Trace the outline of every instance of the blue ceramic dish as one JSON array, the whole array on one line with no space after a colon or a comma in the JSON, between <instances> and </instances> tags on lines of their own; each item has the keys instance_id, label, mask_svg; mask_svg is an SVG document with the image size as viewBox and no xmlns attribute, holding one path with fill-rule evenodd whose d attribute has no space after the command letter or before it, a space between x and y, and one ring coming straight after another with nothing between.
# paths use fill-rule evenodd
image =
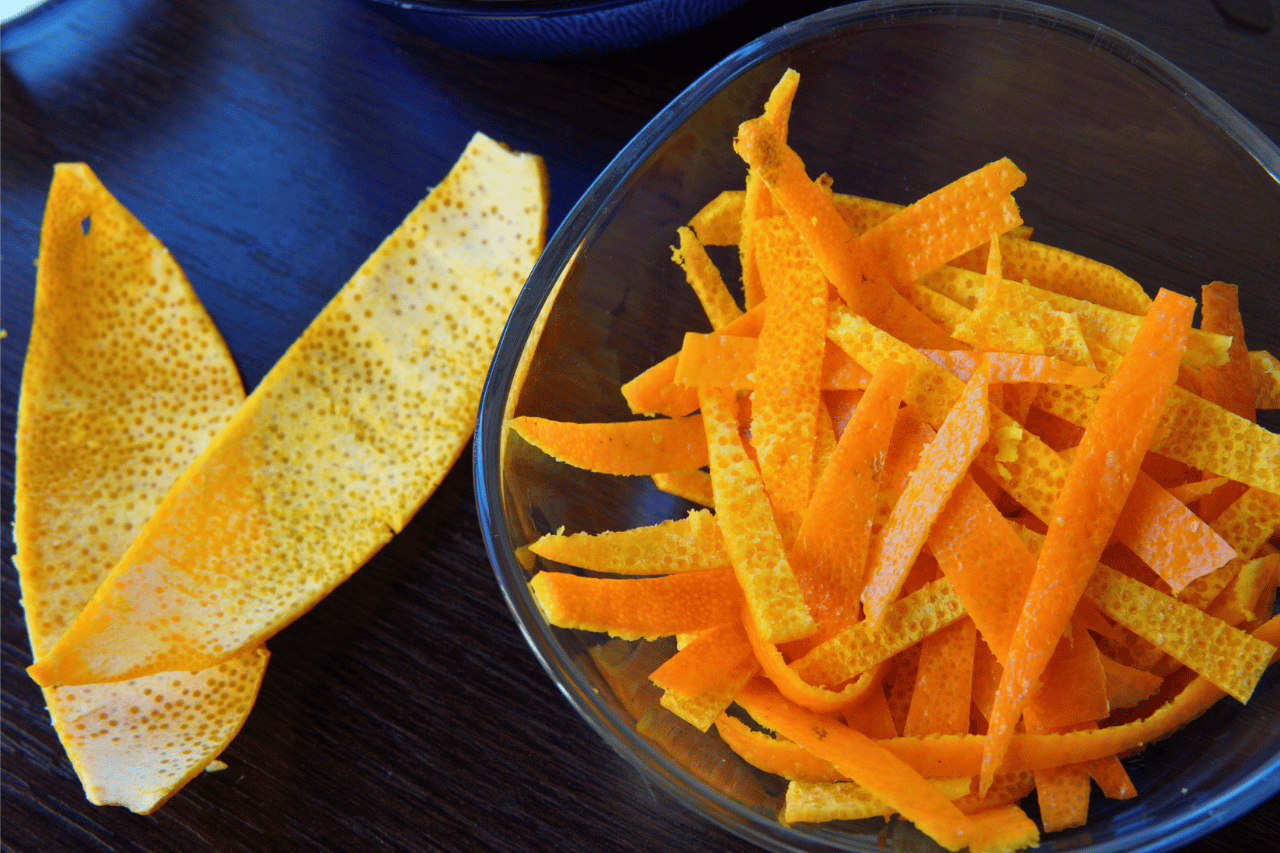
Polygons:
<instances>
[{"instance_id":1,"label":"blue ceramic dish","mask_svg":"<svg viewBox=\"0 0 1280 853\"><path fill-rule=\"evenodd\" d=\"M585 2L547 2L543 0L368 0L382 15L441 44L475 53L517 60L543 60L593 56L635 48L667 38L714 20L740 4L743 0L589 0Z\"/></svg>"},{"instance_id":2,"label":"blue ceramic dish","mask_svg":"<svg viewBox=\"0 0 1280 853\"><path fill-rule=\"evenodd\" d=\"M1280 149L1223 101L1139 43L1094 22L1035 3L869 2L833 9L780 28L731 54L670 103L620 153L564 220L519 297L495 357L482 402L475 445L475 471L480 524L499 583L528 642L570 704L655 787L706 819L771 851L940 850L907 823L876 820L785 826L777 821L782 781L745 765L715 734L698 732L659 707L648 673L674 651L674 643L629 643L548 626L526 584L541 562L521 547L563 525L567 532L616 530L682 516L690 505L656 490L648 478L595 475L558 463L505 432L505 419L521 414L581 422L631 419L618 387L680 347L684 331L710 331L704 314L669 253L678 227L721 190L741 187L745 168L730 146L740 121L758 114L770 89L788 67L801 74L788 137L814 174L829 172L836 190L906 203L989 161L1008 154L1030 177L1016 198L1037 239L1110 263L1146 285L1193 294L1214 278L1238 283L1249 347L1280 351L1280 292L1273 279L1280 251ZM1132 800L1093 799L1087 826L1045 835L1040 849L1094 853L1152 853L1174 850L1224 824L1280 792L1280 667L1271 668L1246 705L1225 698L1188 726L1124 761L1139 794Z\"/></svg>"}]
</instances>

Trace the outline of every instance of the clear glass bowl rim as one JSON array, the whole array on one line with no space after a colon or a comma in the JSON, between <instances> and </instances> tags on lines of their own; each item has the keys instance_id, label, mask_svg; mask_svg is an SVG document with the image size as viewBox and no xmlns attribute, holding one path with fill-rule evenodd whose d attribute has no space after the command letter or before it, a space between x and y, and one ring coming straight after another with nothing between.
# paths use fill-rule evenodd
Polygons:
<instances>
[{"instance_id":1,"label":"clear glass bowl rim","mask_svg":"<svg viewBox=\"0 0 1280 853\"><path fill-rule=\"evenodd\" d=\"M794 832L698 782L691 774L638 733L581 677L532 602L504 520L501 455L504 415L519 359L543 306L580 246L592 240L620 200L620 190L657 147L719 89L757 63L781 51L836 29L904 18L964 17L1009 20L1058 32L1116 56L1195 107L1280 183L1280 148L1229 104L1176 66L1128 36L1083 16L1025 0L937 2L930 0L869 0L820 12L779 27L736 50L697 79L649 121L598 176L557 229L516 302L498 346L483 391L474 443L474 478L481 531L499 586L528 644L565 698L607 744L677 801L690 808L696 803L703 816L742 838L765 848L786 851L829 851L835 849L820 840ZM1280 792L1280 757L1278 753L1236 784L1223 788L1201 807L1104 842L1076 849L1076 853L1161 853L1193 841L1230 822Z\"/></svg>"}]
</instances>

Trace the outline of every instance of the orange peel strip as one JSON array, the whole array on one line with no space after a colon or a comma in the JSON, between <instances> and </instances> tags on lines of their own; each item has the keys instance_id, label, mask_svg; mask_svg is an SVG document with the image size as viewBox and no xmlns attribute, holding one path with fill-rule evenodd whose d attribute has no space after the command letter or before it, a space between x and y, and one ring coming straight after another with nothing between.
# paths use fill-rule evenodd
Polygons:
<instances>
[{"instance_id":1,"label":"orange peel strip","mask_svg":"<svg viewBox=\"0 0 1280 853\"><path fill-rule=\"evenodd\" d=\"M865 620L844 629L819 645L791 664L798 675L810 684L835 685L860 674L965 616L963 605L947 578L940 578L888 606L879 629L871 629Z\"/></svg>"},{"instance_id":2,"label":"orange peel strip","mask_svg":"<svg viewBox=\"0 0 1280 853\"><path fill-rule=\"evenodd\" d=\"M1003 276L1014 281L1026 281L1039 288L1139 316L1144 315L1150 309L1151 299L1137 281L1108 265L1063 249L1010 235L1003 235L999 239ZM957 259L954 264L981 273L980 262L965 264L963 259Z\"/></svg>"},{"instance_id":3,"label":"orange peel strip","mask_svg":"<svg viewBox=\"0 0 1280 853\"><path fill-rule=\"evenodd\" d=\"M1000 772L1032 770L1125 754L1169 735L1198 717L1227 694L1203 676L1197 676L1182 691L1146 717L1117 725L1049 735L1020 733L1013 736ZM880 741L881 745L925 776L959 776L979 772L987 737L979 735L916 738L903 737ZM1254 638L1274 645L1280 644L1280 617L1273 617L1251 633Z\"/></svg>"},{"instance_id":4,"label":"orange peel strip","mask_svg":"<svg viewBox=\"0 0 1280 853\"><path fill-rule=\"evenodd\" d=\"M834 720L791 704L770 685L757 679L746 686L738 697L738 703L765 728L775 731L830 762L841 773L862 786L948 850L957 851L966 846L973 833L971 820L926 779L865 735Z\"/></svg>"},{"instance_id":5,"label":"orange peel strip","mask_svg":"<svg viewBox=\"0 0 1280 853\"><path fill-rule=\"evenodd\" d=\"M1115 536L1127 545L1176 592L1182 590L1188 583L1217 569L1236 556L1236 550L1208 524L1189 510L1187 506L1145 473L1139 471L1130 494L1116 523ZM1166 530L1163 536L1146 535L1142 531Z\"/></svg>"},{"instance_id":6,"label":"orange peel strip","mask_svg":"<svg viewBox=\"0 0 1280 853\"><path fill-rule=\"evenodd\" d=\"M977 635L973 619L963 618L924 639L921 645L921 653L915 683L903 733L907 736L933 734L966 734L969 730L975 644Z\"/></svg>"},{"instance_id":7,"label":"orange peel strip","mask_svg":"<svg viewBox=\"0 0 1280 853\"><path fill-rule=\"evenodd\" d=\"M738 245L743 287L747 306L752 307L768 295L767 284L759 270L757 260L758 249L756 235L756 226L760 221L777 213L776 206L771 191L753 171L747 174ZM799 74L792 69L788 69L773 88L766 102L760 121L768 124L779 139L787 139L790 109L799 83Z\"/></svg>"},{"instance_id":8,"label":"orange peel strip","mask_svg":"<svg viewBox=\"0 0 1280 853\"><path fill-rule=\"evenodd\" d=\"M1148 641L1242 702L1246 702L1277 649L1190 605L1163 594L1105 565L1099 565L1085 591L1092 602L1106 615Z\"/></svg>"},{"instance_id":9,"label":"orange peel strip","mask_svg":"<svg viewBox=\"0 0 1280 853\"><path fill-rule=\"evenodd\" d=\"M962 254L989 241L990 235L1003 233L1023 222L1011 193L1025 183L1026 175L1007 158L1001 158L970 173L914 202L862 235L858 243L873 275L882 271L895 286L913 281Z\"/></svg>"},{"instance_id":10,"label":"orange peel strip","mask_svg":"<svg viewBox=\"0 0 1280 853\"><path fill-rule=\"evenodd\" d=\"M1223 511L1211 524L1212 529L1223 537L1243 558L1250 558L1256 555L1266 542L1280 530L1280 494L1252 486Z\"/></svg>"},{"instance_id":11,"label":"orange peel strip","mask_svg":"<svg viewBox=\"0 0 1280 853\"><path fill-rule=\"evenodd\" d=\"M672 248L672 259L685 271L686 279L698 298L713 328L718 329L735 319L743 313L729 292L719 272L693 230L687 227L680 227L677 231L680 246Z\"/></svg>"},{"instance_id":12,"label":"orange peel strip","mask_svg":"<svg viewBox=\"0 0 1280 853\"><path fill-rule=\"evenodd\" d=\"M956 343L941 329L912 306L888 283L864 283L856 236L840 216L828 192L807 177L800 157L780 139L767 122L757 119L741 124L733 147L771 189L775 198L787 212L829 280L834 284L842 299L856 312L912 345L951 349Z\"/></svg>"},{"instance_id":13,"label":"orange peel strip","mask_svg":"<svg viewBox=\"0 0 1280 853\"><path fill-rule=\"evenodd\" d=\"M1227 363L1220 366L1206 366L1200 372L1200 392L1205 398L1250 421L1256 421L1256 396L1249 354L1245 341L1243 322L1240 312L1237 286L1216 281L1202 287L1201 293L1202 329L1231 337Z\"/></svg>"},{"instance_id":14,"label":"orange peel strip","mask_svg":"<svg viewBox=\"0 0 1280 853\"><path fill-rule=\"evenodd\" d=\"M1070 632L1062 637L1046 665L1041 686L1028 700L1027 712L1046 728L1056 730L1104 719L1110 712L1105 672L1097 645L1088 631L1073 619Z\"/></svg>"},{"instance_id":15,"label":"orange peel strip","mask_svg":"<svg viewBox=\"0 0 1280 853\"><path fill-rule=\"evenodd\" d=\"M704 631L651 673L650 680L665 691L659 703L701 731L707 731L716 720L732 703L737 692L760 670L741 624L732 623Z\"/></svg>"},{"instance_id":16,"label":"orange peel strip","mask_svg":"<svg viewBox=\"0 0 1280 853\"><path fill-rule=\"evenodd\" d=\"M570 423L529 416L514 417L509 423L510 428L531 444L559 461L587 470L618 475L643 475L700 468L708 463L702 416L695 414L682 417L651 420L596 423Z\"/></svg>"},{"instance_id":17,"label":"orange peel strip","mask_svg":"<svg viewBox=\"0 0 1280 853\"><path fill-rule=\"evenodd\" d=\"M680 354L676 353L652 366L622 386L621 391L633 414L654 415L663 415L674 418L688 415L698 409L697 390L674 382ZM723 335L743 337L758 337L765 315L764 302L724 326L718 332Z\"/></svg>"},{"instance_id":18,"label":"orange peel strip","mask_svg":"<svg viewBox=\"0 0 1280 853\"><path fill-rule=\"evenodd\" d=\"M755 337L735 336L712 332L708 334L686 333L684 339L673 380L677 384L693 389L703 386L731 388L735 390L752 390L755 386L755 370L759 340Z\"/></svg>"},{"instance_id":19,"label":"orange peel strip","mask_svg":"<svg viewBox=\"0 0 1280 853\"><path fill-rule=\"evenodd\" d=\"M1267 351L1250 351L1249 356L1250 367L1255 389L1255 408L1272 410L1280 407L1280 360Z\"/></svg>"},{"instance_id":20,"label":"orange peel strip","mask_svg":"<svg viewBox=\"0 0 1280 853\"><path fill-rule=\"evenodd\" d=\"M933 554L975 623L979 632L998 660L1004 660L1035 569L1035 558L981 488L969 477L964 477L930 530L928 541Z\"/></svg>"},{"instance_id":21,"label":"orange peel strip","mask_svg":"<svg viewBox=\"0 0 1280 853\"><path fill-rule=\"evenodd\" d=\"M742 595L730 569L677 574L655 578L607 578L587 577L561 572L539 571L529 582L531 593L547 621L558 627L606 633L626 640L651 639L719 627L735 621L742 605Z\"/></svg>"},{"instance_id":22,"label":"orange peel strip","mask_svg":"<svg viewBox=\"0 0 1280 853\"><path fill-rule=\"evenodd\" d=\"M782 737L775 737L750 727L735 717L723 713L715 722L716 729L724 742L748 763L761 770L792 780L819 782L848 781L829 762L815 755L794 742Z\"/></svg>"},{"instance_id":23,"label":"orange peel strip","mask_svg":"<svg viewBox=\"0 0 1280 853\"><path fill-rule=\"evenodd\" d=\"M931 442L926 446L884 526L871 540L867 566L867 577L862 594L864 617L873 629L879 625L889 604L896 598L908 570L915 560L937 515L950 497L989 434L990 418L987 402L988 373L984 363L973 375Z\"/></svg>"},{"instance_id":24,"label":"orange peel strip","mask_svg":"<svg viewBox=\"0 0 1280 853\"><path fill-rule=\"evenodd\" d=\"M752 434L763 483L778 512L800 513L809 499L820 385L826 344L827 280L785 216L757 221L756 256L762 280L769 283L770 303L760 335L755 371L756 389L753 401Z\"/></svg>"},{"instance_id":25,"label":"orange peel strip","mask_svg":"<svg viewBox=\"0 0 1280 853\"><path fill-rule=\"evenodd\" d=\"M1098 385L1104 378L1104 374L1093 368L1078 366L1054 357L1012 353L991 352L981 353L959 350L942 351L928 350L922 353L935 364L951 373L963 382L967 380L981 358L985 358L990 365L990 380L994 383L1050 383L1087 386Z\"/></svg>"},{"instance_id":26,"label":"orange peel strip","mask_svg":"<svg viewBox=\"0 0 1280 853\"><path fill-rule=\"evenodd\" d=\"M661 491L678 496L705 507L714 508L714 495L709 472L698 469L693 470L655 473L651 477L656 487Z\"/></svg>"},{"instance_id":27,"label":"orange peel strip","mask_svg":"<svg viewBox=\"0 0 1280 853\"><path fill-rule=\"evenodd\" d=\"M738 429L738 408L731 391L704 388L699 391L718 519L735 572L761 636L769 642L782 642L807 636L817 629L786 556L784 546L756 466L746 454Z\"/></svg>"},{"instance_id":28,"label":"orange peel strip","mask_svg":"<svg viewBox=\"0 0 1280 853\"><path fill-rule=\"evenodd\" d=\"M985 791L1000 764L1019 716L1081 597L1132 487L1178 372L1195 301L1163 289L1155 300L1132 347L1100 397L1094 416L1090 418L1055 508L1006 663L989 726L980 790Z\"/></svg>"},{"instance_id":29,"label":"orange peel strip","mask_svg":"<svg viewBox=\"0 0 1280 853\"><path fill-rule=\"evenodd\" d=\"M858 820L873 817L889 817L896 813L895 809L856 782L843 781L823 782L791 781L785 793L781 820L785 824L839 820ZM952 779L932 779L927 781L949 799L954 801L967 794L970 782L968 778Z\"/></svg>"},{"instance_id":30,"label":"orange peel strip","mask_svg":"<svg viewBox=\"0 0 1280 853\"><path fill-rule=\"evenodd\" d=\"M844 709L855 703L870 690L879 689L879 672L868 670L837 692L805 682L787 664L777 646L762 639L749 614L744 613L743 623L746 635L763 675L770 680L779 691L791 701L817 713L833 713Z\"/></svg>"},{"instance_id":31,"label":"orange peel strip","mask_svg":"<svg viewBox=\"0 0 1280 853\"><path fill-rule=\"evenodd\" d=\"M798 577L812 579L801 586L827 590L827 595L810 597L810 605L819 616L852 617L839 602L848 602L850 608L860 598L879 485L902 395L911 376L911 367L887 361L872 379L839 440L806 508L789 557Z\"/></svg>"},{"instance_id":32,"label":"orange peel strip","mask_svg":"<svg viewBox=\"0 0 1280 853\"><path fill-rule=\"evenodd\" d=\"M652 525L605 533L545 534L527 547L536 555L567 565L604 573L630 575L655 575L726 568L730 565L723 538L714 515L709 510L693 510L685 518L668 520Z\"/></svg>"},{"instance_id":33,"label":"orange peel strip","mask_svg":"<svg viewBox=\"0 0 1280 853\"><path fill-rule=\"evenodd\" d=\"M1101 655L1101 662L1106 678L1107 703L1113 709L1122 709L1134 707L1144 700L1156 694L1162 686L1164 679L1150 672L1123 664L1106 655Z\"/></svg>"},{"instance_id":34,"label":"orange peel strip","mask_svg":"<svg viewBox=\"0 0 1280 853\"><path fill-rule=\"evenodd\" d=\"M693 230L703 246L737 246L741 238L741 221L745 195L744 190L725 190L702 207L690 220L688 224Z\"/></svg>"},{"instance_id":35,"label":"orange peel strip","mask_svg":"<svg viewBox=\"0 0 1280 853\"><path fill-rule=\"evenodd\" d=\"M1256 424L1181 388L1175 387L1161 419L1152 450L1186 465L1272 492L1280 492L1280 434L1272 433ZM1036 400L1036 406L1078 425L1086 423L1097 402L1099 392L1094 389L1069 386L1045 385Z\"/></svg>"},{"instance_id":36,"label":"orange peel strip","mask_svg":"<svg viewBox=\"0 0 1280 853\"><path fill-rule=\"evenodd\" d=\"M1099 304L1046 290L1007 276L1000 285L1012 292L1019 292L1044 303L1055 310L1075 316L1096 360L1096 345L1100 344L1118 354L1126 352L1141 324L1143 315L1128 313ZM985 275L953 267L943 267L921 278L921 282L935 289L968 308L974 309L986 293ZM1208 365L1226 364L1231 339L1224 335L1193 328L1188 332L1188 346L1183 360L1187 366L1198 369Z\"/></svg>"}]
</instances>

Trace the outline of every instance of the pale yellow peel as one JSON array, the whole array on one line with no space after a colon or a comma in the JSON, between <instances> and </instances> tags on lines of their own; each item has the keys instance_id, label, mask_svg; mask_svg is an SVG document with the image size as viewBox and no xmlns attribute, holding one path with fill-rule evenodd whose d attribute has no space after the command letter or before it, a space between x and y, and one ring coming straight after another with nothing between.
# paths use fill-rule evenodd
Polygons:
<instances>
[{"instance_id":1,"label":"pale yellow peel","mask_svg":"<svg viewBox=\"0 0 1280 853\"><path fill-rule=\"evenodd\" d=\"M233 361L216 329L170 254L101 184L85 164L60 164L56 167L42 231L36 307L19 408L15 535L19 573L33 653L42 655L74 619L175 480L243 401L243 391ZM160 673L136 681L42 689L51 720L91 803L151 813L209 764L240 730L252 706L269 656L259 645L216 667L201 671Z\"/></svg>"},{"instance_id":2,"label":"pale yellow peel","mask_svg":"<svg viewBox=\"0 0 1280 853\"><path fill-rule=\"evenodd\" d=\"M513 301L541 248L545 223L546 178L540 158L511 152L478 133L451 172L363 265L275 366L231 422L181 479L68 633L29 670L42 686L120 680L168 670L204 668L267 638L301 614L366 561L400 529L441 481L471 436L484 374Z\"/></svg>"}]
</instances>

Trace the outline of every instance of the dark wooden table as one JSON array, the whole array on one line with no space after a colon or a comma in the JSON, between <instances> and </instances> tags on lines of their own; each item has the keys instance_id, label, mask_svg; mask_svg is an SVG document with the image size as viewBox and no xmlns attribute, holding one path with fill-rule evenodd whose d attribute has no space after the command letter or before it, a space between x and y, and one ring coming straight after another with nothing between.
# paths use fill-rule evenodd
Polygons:
<instances>
[{"instance_id":1,"label":"dark wooden table","mask_svg":"<svg viewBox=\"0 0 1280 853\"><path fill-rule=\"evenodd\" d=\"M620 148L664 104L725 54L768 29L827 4L748 2L723 20L663 45L588 61L519 64L445 49L399 28L355 0L68 0L71 24L3 56L3 818L3 849L20 851L375 850L723 851L749 849L653 790L576 716L527 649L500 596L478 530L470 458L465 455L409 527L354 577L270 643L273 655L255 711L224 755L228 770L198 778L153 817L88 805L44 713L40 693L22 670L30 661L11 558L15 410L31 312L39 222L53 162L82 159L169 246L222 330L250 389L369 252L450 164L474 129L545 157L551 178L553 227ZM1280 139L1280 25L1265 32L1231 23L1210 0L1066 0L1058 4L1135 36L1216 91L1273 139ZM1264 848L1280 835L1276 799L1185 849L1197 853Z\"/></svg>"}]
</instances>

